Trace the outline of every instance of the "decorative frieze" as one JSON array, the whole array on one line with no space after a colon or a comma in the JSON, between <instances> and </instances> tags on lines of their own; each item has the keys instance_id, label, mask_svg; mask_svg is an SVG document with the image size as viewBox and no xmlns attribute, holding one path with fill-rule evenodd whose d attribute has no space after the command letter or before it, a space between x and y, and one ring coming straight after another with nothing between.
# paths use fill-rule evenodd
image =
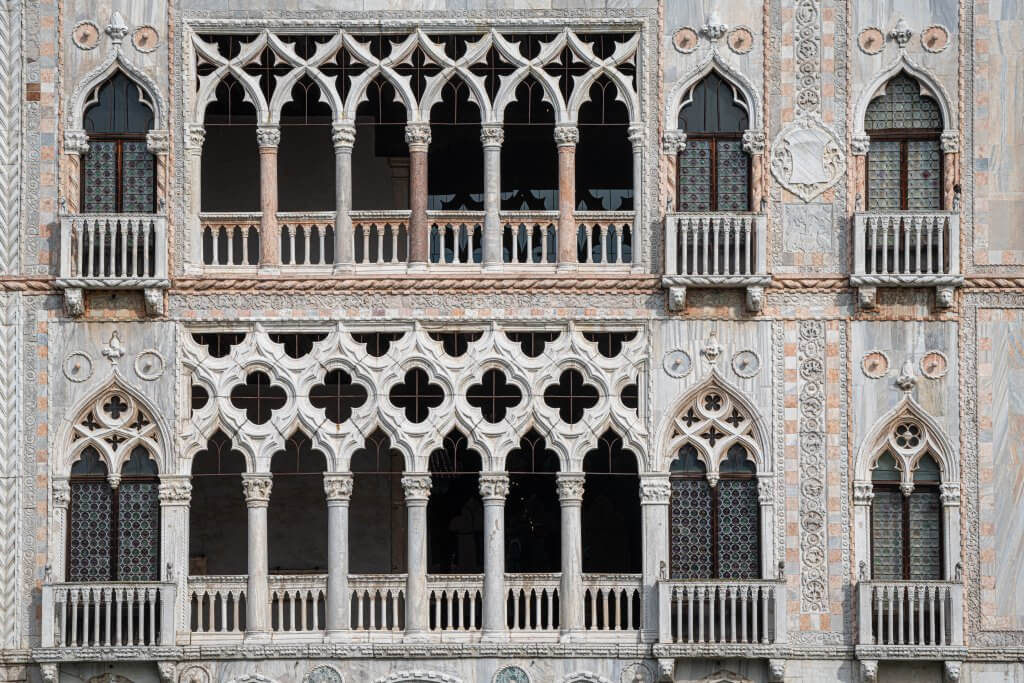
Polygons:
<instances>
[{"instance_id":1,"label":"decorative frieze","mask_svg":"<svg viewBox=\"0 0 1024 683\"><path fill-rule=\"evenodd\" d=\"M812 320L799 322L798 362L799 386L799 471L800 485L799 511L801 578L801 611L806 613L829 612L828 581L827 528L825 436L825 322Z\"/></svg>"}]
</instances>

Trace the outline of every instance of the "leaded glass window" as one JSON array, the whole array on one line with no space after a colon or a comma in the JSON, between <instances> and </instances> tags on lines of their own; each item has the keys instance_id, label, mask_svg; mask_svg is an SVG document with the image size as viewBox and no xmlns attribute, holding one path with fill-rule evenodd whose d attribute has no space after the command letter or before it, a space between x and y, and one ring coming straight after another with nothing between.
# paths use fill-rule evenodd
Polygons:
<instances>
[{"instance_id":1,"label":"leaded glass window","mask_svg":"<svg viewBox=\"0 0 1024 683\"><path fill-rule=\"evenodd\" d=\"M877 580L940 580L942 576L941 504L939 494L939 467L929 453L922 456L913 473L913 488L904 479L893 455L887 452L880 456L872 474L873 494L871 523L872 543L872 577Z\"/></svg>"},{"instance_id":2,"label":"leaded glass window","mask_svg":"<svg viewBox=\"0 0 1024 683\"><path fill-rule=\"evenodd\" d=\"M865 129L870 138L867 166L867 205L870 210L932 210L941 208L942 196L942 156L940 137L943 124L940 110L934 99L922 94L920 84L905 74L900 74L886 84L884 93L870 103L865 115Z\"/></svg>"},{"instance_id":3,"label":"leaded glass window","mask_svg":"<svg viewBox=\"0 0 1024 683\"><path fill-rule=\"evenodd\" d=\"M679 114L678 127L687 133L687 144L678 156L678 186L677 203L679 211L749 211L750 159L742 147L742 133L750 127L746 106L732 85L713 72L693 86Z\"/></svg>"},{"instance_id":4,"label":"leaded glass window","mask_svg":"<svg viewBox=\"0 0 1024 683\"><path fill-rule=\"evenodd\" d=\"M68 531L68 560L67 575L69 581L100 581L113 579L111 570L113 517L113 492L107 480L107 468L94 448L88 447L83 452L79 460L72 465L70 485L71 496Z\"/></svg>"},{"instance_id":5,"label":"leaded glass window","mask_svg":"<svg viewBox=\"0 0 1024 683\"><path fill-rule=\"evenodd\" d=\"M89 138L89 148L82 160L82 211L87 212L153 212L155 204L155 160L146 143L146 133L153 127L153 106L147 100L143 89L122 73L118 73L95 90L84 116L84 126Z\"/></svg>"}]
</instances>

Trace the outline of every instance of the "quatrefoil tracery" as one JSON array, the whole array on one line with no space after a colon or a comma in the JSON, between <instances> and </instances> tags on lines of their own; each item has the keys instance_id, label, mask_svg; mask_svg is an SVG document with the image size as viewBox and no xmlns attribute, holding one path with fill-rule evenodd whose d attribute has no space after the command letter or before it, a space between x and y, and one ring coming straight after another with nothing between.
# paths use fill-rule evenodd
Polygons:
<instances>
[{"instance_id":1,"label":"quatrefoil tracery","mask_svg":"<svg viewBox=\"0 0 1024 683\"><path fill-rule=\"evenodd\" d=\"M129 393L112 388L100 396L82 411L71 427L72 461L88 446L95 448L106 463L109 471L120 471L120 464L137 445L142 445L151 453L160 453L158 427L146 411Z\"/></svg>"},{"instance_id":2,"label":"quatrefoil tracery","mask_svg":"<svg viewBox=\"0 0 1024 683\"><path fill-rule=\"evenodd\" d=\"M759 460L760 449L756 438L754 421L744 408L740 405L726 392L713 386L701 392L681 410L675 419L670 442L675 445L673 454L684 444L689 443L693 445L710 472L717 471L718 465L727 455L731 445L740 444L753 456L755 461Z\"/></svg>"}]
</instances>

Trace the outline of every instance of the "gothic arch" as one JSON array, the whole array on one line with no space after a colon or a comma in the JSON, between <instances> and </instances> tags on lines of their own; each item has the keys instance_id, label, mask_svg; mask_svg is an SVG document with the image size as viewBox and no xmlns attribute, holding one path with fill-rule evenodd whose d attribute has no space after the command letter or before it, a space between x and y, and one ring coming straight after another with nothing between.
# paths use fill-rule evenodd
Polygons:
<instances>
[{"instance_id":1,"label":"gothic arch","mask_svg":"<svg viewBox=\"0 0 1024 683\"><path fill-rule=\"evenodd\" d=\"M908 394L894 408L877 420L860 446L855 465L855 480L866 482L870 481L875 463L884 452L889 451L893 453L902 467L902 475L907 482L911 482L913 469L924 453L931 453L938 463L943 484L959 484L959 461L951 441L937 421L918 403ZM893 431L904 422L919 426L922 433L917 444L910 448L898 448L892 442Z\"/></svg>"},{"instance_id":2,"label":"gothic arch","mask_svg":"<svg viewBox=\"0 0 1024 683\"><path fill-rule=\"evenodd\" d=\"M742 97L743 101L737 100L748 112L750 120L750 128L757 131L764 129L763 110L760 97L753 83L739 71L731 66L716 50L712 50L704 60L671 88L666 99L665 121L667 130L675 129L679 113L687 93L701 80L713 71L731 85Z\"/></svg>"},{"instance_id":3,"label":"gothic arch","mask_svg":"<svg viewBox=\"0 0 1024 683\"><path fill-rule=\"evenodd\" d=\"M322 100L330 106L334 120L339 121L343 119L344 107L336 89L318 67L342 48L343 36L339 33L326 43L319 45L313 57L307 60L299 58L290 47L274 34L268 34L268 45L279 57L293 68L285 75L277 85L269 103L271 123L279 123L283 106L292 100L292 89L305 75L319 88Z\"/></svg>"},{"instance_id":4,"label":"gothic arch","mask_svg":"<svg viewBox=\"0 0 1024 683\"><path fill-rule=\"evenodd\" d=\"M264 30L252 42L244 44L239 54L232 59L228 60L221 56L217 47L202 40L194 33L192 37L192 47L202 59L216 67L212 73L198 77L199 84L192 109L192 122L200 124L204 121L207 106L216 99L216 90L221 81L228 75L233 76L245 93L244 99L254 106L259 124L269 122L270 110L256 79L244 71L243 65L256 58L259 53L267 44L269 32Z\"/></svg>"},{"instance_id":5,"label":"gothic arch","mask_svg":"<svg viewBox=\"0 0 1024 683\"><path fill-rule=\"evenodd\" d=\"M84 114L93 92L117 72L121 72L127 77L142 91L144 103L151 105L154 111L154 130L167 130L167 114L165 101L155 81L140 68L131 62L123 52L119 43L115 43L101 64L91 71L80 80L71 96L67 125L69 130L80 130L84 128Z\"/></svg>"},{"instance_id":6,"label":"gothic arch","mask_svg":"<svg viewBox=\"0 0 1024 683\"><path fill-rule=\"evenodd\" d=\"M866 136L865 125L865 116L870 102L884 93L885 85L895 76L904 71L921 85L922 94L934 99L939 106L943 121L943 132L955 132L957 124L956 110L940 81L928 70L914 61L904 53L886 67L874 75L857 99L854 111L854 137Z\"/></svg>"}]
</instances>

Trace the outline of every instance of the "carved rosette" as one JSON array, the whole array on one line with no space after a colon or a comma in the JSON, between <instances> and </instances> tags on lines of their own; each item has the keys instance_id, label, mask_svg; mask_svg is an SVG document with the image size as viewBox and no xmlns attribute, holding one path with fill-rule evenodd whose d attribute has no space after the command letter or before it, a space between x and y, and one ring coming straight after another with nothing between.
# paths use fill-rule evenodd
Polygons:
<instances>
[{"instance_id":1,"label":"carved rosette","mask_svg":"<svg viewBox=\"0 0 1024 683\"><path fill-rule=\"evenodd\" d=\"M666 505L669 503L671 492L671 487L667 478L662 476L657 477L647 476L642 476L640 483L640 495L642 504L657 504Z\"/></svg>"},{"instance_id":2,"label":"carved rosette","mask_svg":"<svg viewBox=\"0 0 1024 683\"><path fill-rule=\"evenodd\" d=\"M425 474L408 474L403 476L401 480L406 502L409 503L419 503L426 504L429 498L432 486L431 475Z\"/></svg>"},{"instance_id":3,"label":"carved rosette","mask_svg":"<svg viewBox=\"0 0 1024 683\"><path fill-rule=\"evenodd\" d=\"M743 150L747 153L753 156L763 155L766 147L766 137L763 131L750 129L743 132L742 138Z\"/></svg>"},{"instance_id":4,"label":"carved rosette","mask_svg":"<svg viewBox=\"0 0 1024 683\"><path fill-rule=\"evenodd\" d=\"M411 123L406 125L405 130L405 139L410 151L426 151L432 140L430 124L425 123Z\"/></svg>"},{"instance_id":5,"label":"carved rosette","mask_svg":"<svg viewBox=\"0 0 1024 683\"><path fill-rule=\"evenodd\" d=\"M68 479L56 479L52 483L53 501L54 506L66 509L70 504L70 485Z\"/></svg>"},{"instance_id":6,"label":"carved rosette","mask_svg":"<svg viewBox=\"0 0 1024 683\"><path fill-rule=\"evenodd\" d=\"M356 130L354 125L349 123L334 123L332 129L332 140L335 150L351 150L354 145L356 136Z\"/></svg>"},{"instance_id":7,"label":"carved rosette","mask_svg":"<svg viewBox=\"0 0 1024 683\"><path fill-rule=\"evenodd\" d=\"M242 479L243 493L248 507L268 506L273 482L271 474L257 473L242 473Z\"/></svg>"},{"instance_id":8,"label":"carved rosette","mask_svg":"<svg viewBox=\"0 0 1024 683\"><path fill-rule=\"evenodd\" d=\"M200 152L205 141L205 127L201 124L189 124L186 128L186 136L185 145L186 149L191 151Z\"/></svg>"},{"instance_id":9,"label":"carved rosette","mask_svg":"<svg viewBox=\"0 0 1024 683\"><path fill-rule=\"evenodd\" d=\"M159 485L158 490L158 494L161 505L189 505L191 498L192 485L187 477L170 479L164 478Z\"/></svg>"},{"instance_id":10,"label":"carved rosette","mask_svg":"<svg viewBox=\"0 0 1024 683\"><path fill-rule=\"evenodd\" d=\"M663 133L662 142L663 153L674 157L684 150L686 146L687 136L685 132L681 130L668 130Z\"/></svg>"},{"instance_id":11,"label":"carved rosette","mask_svg":"<svg viewBox=\"0 0 1024 683\"><path fill-rule=\"evenodd\" d=\"M482 126L480 138L484 148L493 147L500 147L504 141L504 130L502 125L498 124L487 124Z\"/></svg>"},{"instance_id":12,"label":"carved rosette","mask_svg":"<svg viewBox=\"0 0 1024 683\"><path fill-rule=\"evenodd\" d=\"M279 146L281 135L280 128L275 125L262 125L257 128L257 143L260 148L275 148Z\"/></svg>"},{"instance_id":13,"label":"carved rosette","mask_svg":"<svg viewBox=\"0 0 1024 683\"><path fill-rule=\"evenodd\" d=\"M351 498L353 489L354 479L352 473L328 473L324 475L323 487L328 503L337 502L348 502Z\"/></svg>"},{"instance_id":14,"label":"carved rosette","mask_svg":"<svg viewBox=\"0 0 1024 683\"><path fill-rule=\"evenodd\" d=\"M579 131L576 125L566 125L562 124L555 127L554 132L554 139L558 147L568 146L574 146L578 144L579 140Z\"/></svg>"},{"instance_id":15,"label":"carved rosette","mask_svg":"<svg viewBox=\"0 0 1024 683\"><path fill-rule=\"evenodd\" d=\"M485 503L489 501L496 502L504 502L509 492L509 478L507 474L501 473L483 473L479 475L479 489L481 497Z\"/></svg>"},{"instance_id":16,"label":"carved rosette","mask_svg":"<svg viewBox=\"0 0 1024 683\"><path fill-rule=\"evenodd\" d=\"M64 152L70 154L77 154L81 155L87 153L89 149L88 136L86 130L64 130Z\"/></svg>"},{"instance_id":17,"label":"carved rosette","mask_svg":"<svg viewBox=\"0 0 1024 683\"><path fill-rule=\"evenodd\" d=\"M147 148L150 153L157 154L166 154L169 150L170 138L168 130L158 130L154 129L147 132L146 138Z\"/></svg>"},{"instance_id":18,"label":"carved rosette","mask_svg":"<svg viewBox=\"0 0 1024 683\"><path fill-rule=\"evenodd\" d=\"M556 481L556 488L559 499L563 505L568 504L581 504L583 496L585 480L585 475L582 473L558 473Z\"/></svg>"}]
</instances>

